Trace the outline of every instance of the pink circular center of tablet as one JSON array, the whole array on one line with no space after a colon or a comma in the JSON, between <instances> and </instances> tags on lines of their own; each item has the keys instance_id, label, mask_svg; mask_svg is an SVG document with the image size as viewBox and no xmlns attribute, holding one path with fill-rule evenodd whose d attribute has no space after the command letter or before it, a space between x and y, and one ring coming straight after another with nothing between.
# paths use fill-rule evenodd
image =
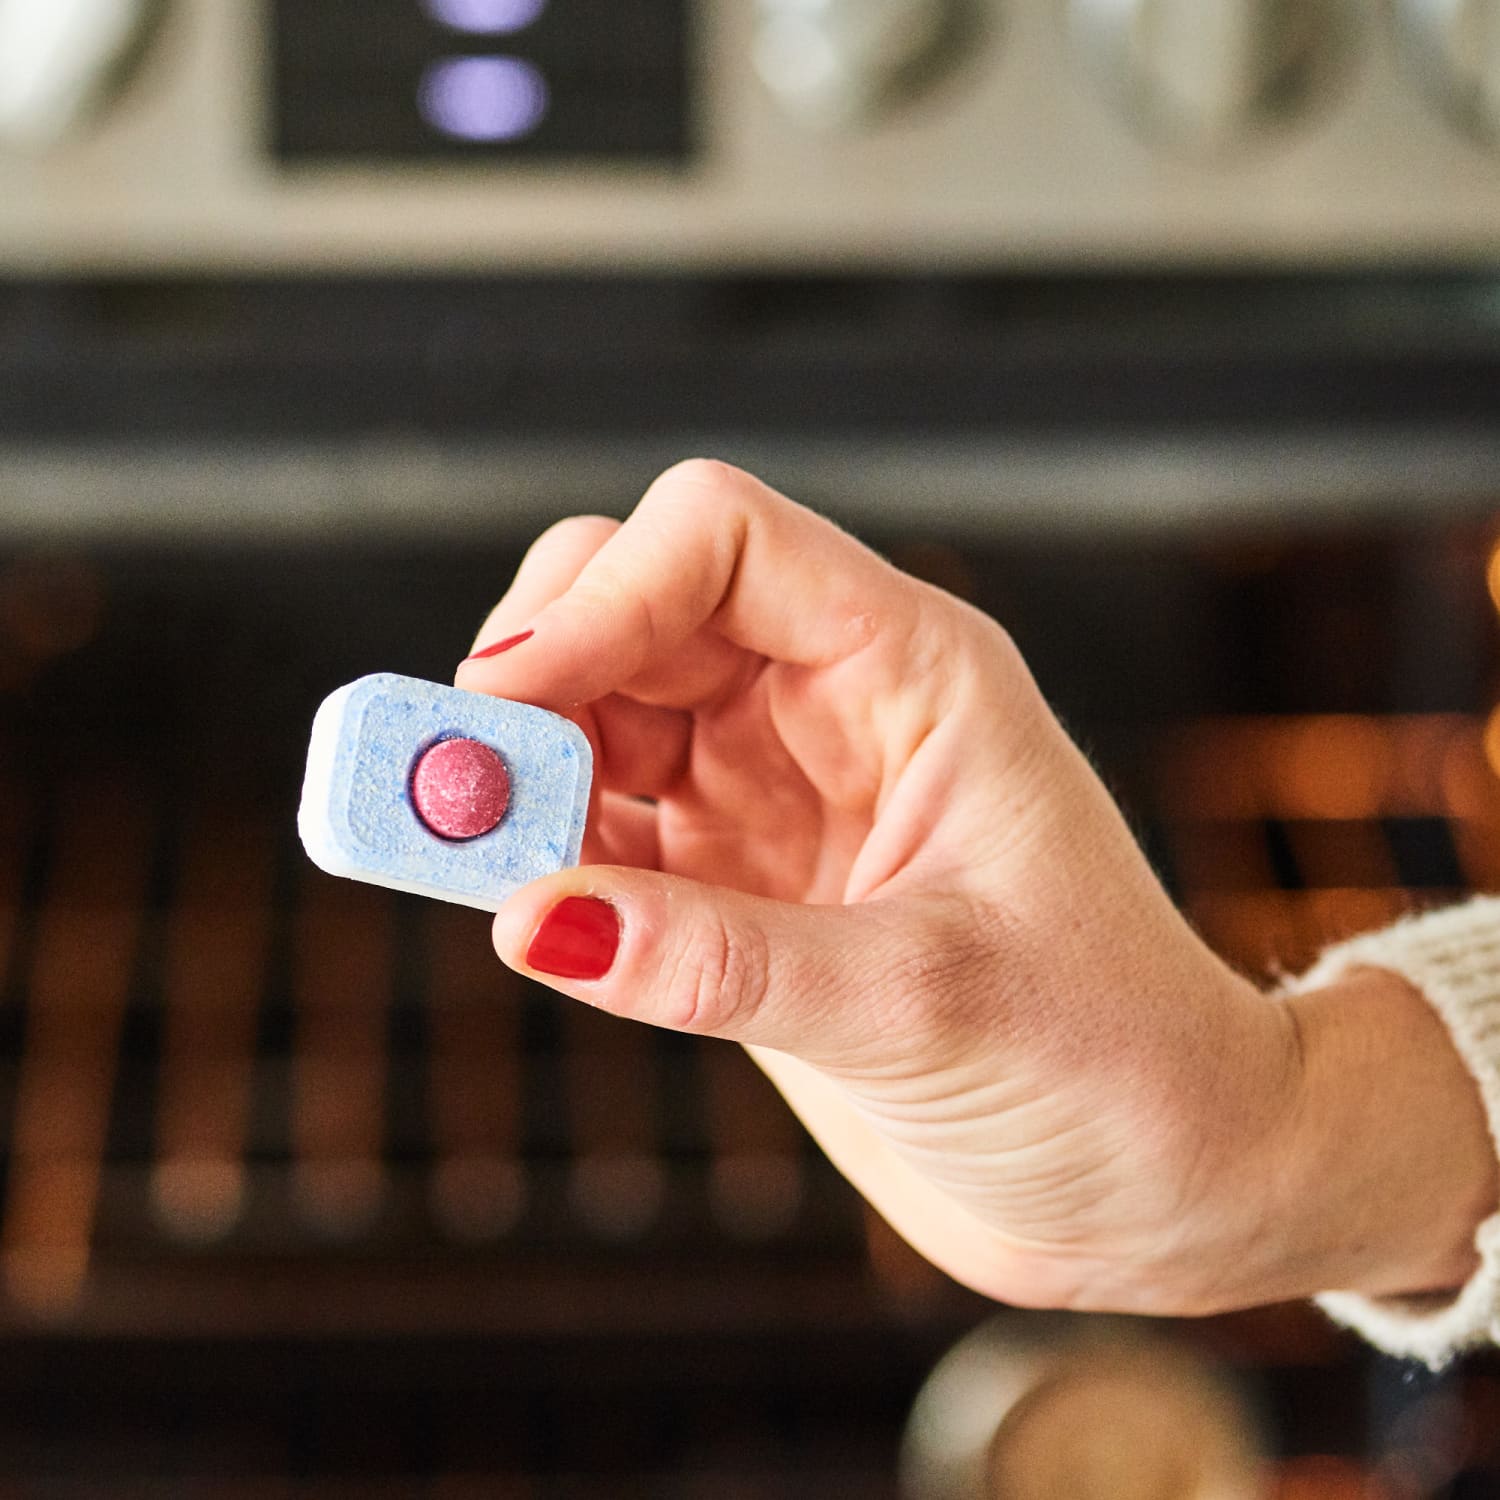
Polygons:
<instances>
[{"instance_id":1,"label":"pink circular center of tablet","mask_svg":"<svg viewBox=\"0 0 1500 1500\"><path fill-rule=\"evenodd\" d=\"M412 772L411 799L420 819L435 835L457 841L474 838L493 830L503 818L509 801L510 781L501 757L489 746L468 738L451 738L437 742L419 757Z\"/></svg>"}]
</instances>

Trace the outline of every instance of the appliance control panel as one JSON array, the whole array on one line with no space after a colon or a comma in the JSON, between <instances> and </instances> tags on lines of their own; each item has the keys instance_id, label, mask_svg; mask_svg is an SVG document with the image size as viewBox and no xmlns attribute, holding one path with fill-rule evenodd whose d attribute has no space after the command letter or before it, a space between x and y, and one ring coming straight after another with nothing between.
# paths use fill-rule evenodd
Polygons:
<instances>
[{"instance_id":1,"label":"appliance control panel","mask_svg":"<svg viewBox=\"0 0 1500 1500\"><path fill-rule=\"evenodd\" d=\"M269 13L270 58L265 80L271 152L283 166L321 162L326 164L451 162L490 167L565 159L670 164L690 157L688 98L692 64L687 49L687 0L358 0L274 0Z\"/></svg>"},{"instance_id":2,"label":"appliance control panel","mask_svg":"<svg viewBox=\"0 0 1500 1500\"><path fill-rule=\"evenodd\" d=\"M0 272L566 269L1276 267L1485 265L1500 251L1500 0L225 0L0 0Z\"/></svg>"}]
</instances>

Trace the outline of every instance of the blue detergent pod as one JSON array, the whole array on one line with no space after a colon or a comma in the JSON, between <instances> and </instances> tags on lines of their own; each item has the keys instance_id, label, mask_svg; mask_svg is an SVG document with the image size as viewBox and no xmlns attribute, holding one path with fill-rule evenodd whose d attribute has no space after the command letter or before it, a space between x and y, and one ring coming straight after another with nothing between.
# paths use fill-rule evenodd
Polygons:
<instances>
[{"instance_id":1,"label":"blue detergent pod","mask_svg":"<svg viewBox=\"0 0 1500 1500\"><path fill-rule=\"evenodd\" d=\"M338 689L324 701L314 720L298 819L300 837L312 861L331 874L493 911L521 884L578 863L592 777L592 749L576 724L540 708L393 674L374 674Z\"/></svg>"}]
</instances>

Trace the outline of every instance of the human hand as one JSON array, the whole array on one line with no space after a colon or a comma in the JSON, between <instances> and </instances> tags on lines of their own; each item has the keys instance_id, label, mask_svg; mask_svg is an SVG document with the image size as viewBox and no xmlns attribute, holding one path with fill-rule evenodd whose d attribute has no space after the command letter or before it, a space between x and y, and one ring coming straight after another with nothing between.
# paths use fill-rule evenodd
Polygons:
<instances>
[{"instance_id":1,"label":"human hand","mask_svg":"<svg viewBox=\"0 0 1500 1500\"><path fill-rule=\"evenodd\" d=\"M1309 1101L1306 1033L1293 1006L1267 997L1212 955L1171 906L1105 789L1046 707L1014 645L993 620L888 565L835 527L727 466L693 460L660 477L627 523L577 517L543 535L479 634L479 647L532 631L515 649L463 663L458 685L539 704L573 717L595 745L597 786L582 866L528 886L501 908L493 934L503 960L557 990L620 1015L746 1044L838 1166L911 1243L960 1281L1012 1303L1191 1314L1353 1284L1356 1272L1376 1292L1444 1283L1456 1251L1445 1243L1435 1265L1413 1266L1411 1246L1349 1266L1309 1179L1336 1166L1320 1101Z\"/></svg>"}]
</instances>

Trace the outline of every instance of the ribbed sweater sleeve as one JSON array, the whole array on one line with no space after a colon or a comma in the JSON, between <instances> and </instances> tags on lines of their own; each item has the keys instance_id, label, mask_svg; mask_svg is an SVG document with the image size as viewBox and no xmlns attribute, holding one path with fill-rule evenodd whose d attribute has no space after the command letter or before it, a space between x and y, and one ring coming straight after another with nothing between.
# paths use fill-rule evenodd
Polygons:
<instances>
[{"instance_id":1,"label":"ribbed sweater sleeve","mask_svg":"<svg viewBox=\"0 0 1500 1500\"><path fill-rule=\"evenodd\" d=\"M1403 920L1390 928L1333 947L1290 988L1302 990L1326 986L1350 968L1371 966L1398 972L1423 994L1447 1027L1460 1055L1479 1084L1496 1150L1500 1153L1500 897L1480 897L1458 906ZM1372 1299L1346 1292L1329 1292L1315 1299L1330 1316L1392 1355L1418 1359L1437 1369L1466 1349L1500 1338L1500 1213L1481 1223L1475 1240L1481 1263L1466 1285L1454 1294L1410 1299Z\"/></svg>"}]
</instances>

